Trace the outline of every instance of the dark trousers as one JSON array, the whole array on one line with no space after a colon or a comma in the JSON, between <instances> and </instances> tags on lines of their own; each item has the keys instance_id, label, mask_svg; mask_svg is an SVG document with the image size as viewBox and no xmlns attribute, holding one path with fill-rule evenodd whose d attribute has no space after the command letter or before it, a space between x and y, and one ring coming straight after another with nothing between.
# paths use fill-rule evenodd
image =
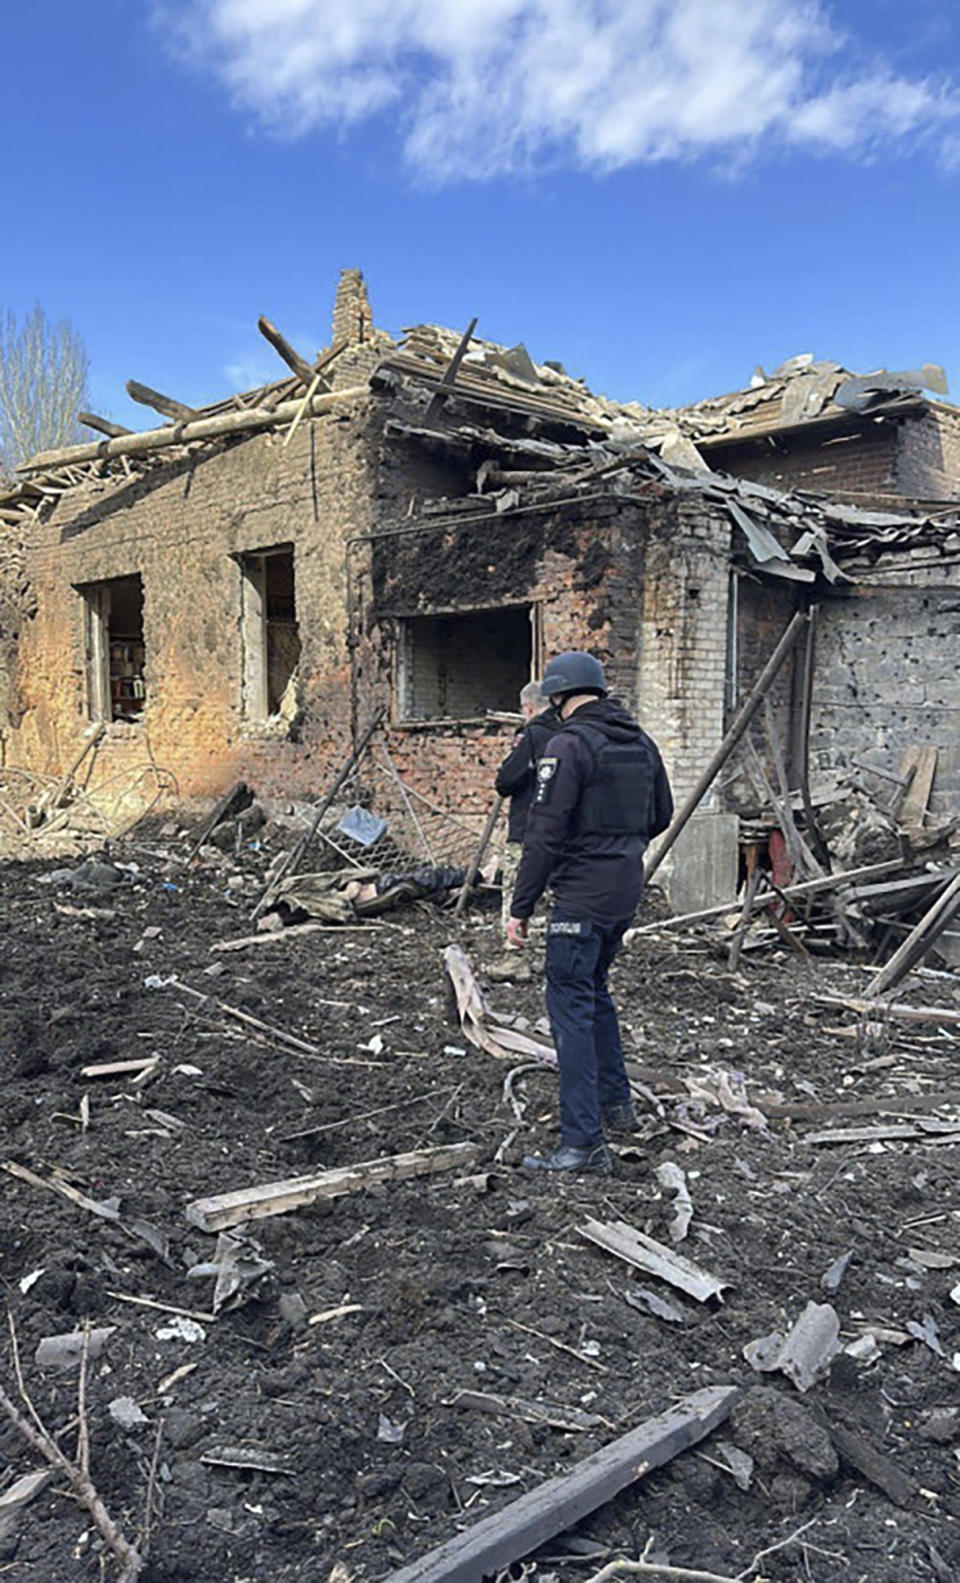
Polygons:
<instances>
[{"instance_id":1,"label":"dark trousers","mask_svg":"<svg viewBox=\"0 0 960 1583\"><path fill-rule=\"evenodd\" d=\"M561 1144L588 1148L603 1139L601 1109L628 1101L631 1096L624 1065L619 1026L607 982L609 968L620 947L629 919L610 925L602 925L555 908L548 923L546 951L546 1006L558 1056L560 1098Z\"/></svg>"}]
</instances>

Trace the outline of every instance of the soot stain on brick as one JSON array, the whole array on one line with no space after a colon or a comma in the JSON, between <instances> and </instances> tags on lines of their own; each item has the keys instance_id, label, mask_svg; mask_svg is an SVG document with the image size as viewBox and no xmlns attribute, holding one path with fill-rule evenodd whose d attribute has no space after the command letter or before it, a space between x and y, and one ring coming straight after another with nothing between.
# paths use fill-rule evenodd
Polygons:
<instances>
[{"instance_id":1,"label":"soot stain on brick","mask_svg":"<svg viewBox=\"0 0 960 1583\"><path fill-rule=\"evenodd\" d=\"M374 607L381 615L456 608L493 606L528 597L540 579L540 565L547 552L565 557L573 566L572 585L578 593L600 587L611 567L612 553L606 517L617 515L617 506L608 507L599 521L597 510L578 503L558 505L555 513L513 514L499 521L467 519L408 534L386 535L372 542L372 579ZM601 625L610 617L605 609L592 624ZM593 610L602 611L599 601Z\"/></svg>"}]
</instances>

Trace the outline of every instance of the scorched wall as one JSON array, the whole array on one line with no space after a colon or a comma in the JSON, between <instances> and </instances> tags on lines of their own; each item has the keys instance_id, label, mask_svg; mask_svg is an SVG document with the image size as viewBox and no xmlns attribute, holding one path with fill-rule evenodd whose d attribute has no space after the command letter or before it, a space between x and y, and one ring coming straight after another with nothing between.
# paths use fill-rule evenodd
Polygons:
<instances>
[{"instance_id":1,"label":"scorched wall","mask_svg":"<svg viewBox=\"0 0 960 1583\"><path fill-rule=\"evenodd\" d=\"M398 768L421 790L443 804L477 817L489 806L496 770L512 739L513 729L474 718L436 722L402 721L397 701L403 622L414 616L532 606L535 639L530 670L536 675L549 655L571 648L588 648L606 663L610 684L659 742L679 795L691 785L722 734L730 529L727 519L699 503L673 499L645 503L599 495L593 498L419 528L357 542L351 562L355 686L360 721L382 706L391 720L390 749ZM485 664L482 647L475 664Z\"/></svg>"}]
</instances>

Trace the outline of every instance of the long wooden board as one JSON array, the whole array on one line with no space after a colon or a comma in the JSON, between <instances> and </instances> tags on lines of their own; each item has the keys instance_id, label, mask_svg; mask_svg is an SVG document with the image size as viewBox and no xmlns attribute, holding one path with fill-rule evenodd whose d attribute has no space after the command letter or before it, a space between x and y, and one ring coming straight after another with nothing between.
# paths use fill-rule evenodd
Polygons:
<instances>
[{"instance_id":1,"label":"long wooden board","mask_svg":"<svg viewBox=\"0 0 960 1583\"><path fill-rule=\"evenodd\" d=\"M191 1224L205 1231L218 1231L251 1219L265 1218L289 1212L324 1198L338 1197L384 1182L408 1179L473 1165L479 1152L477 1144L467 1142L403 1154L229 1192L191 1202L186 1209L186 1217Z\"/></svg>"},{"instance_id":2,"label":"long wooden board","mask_svg":"<svg viewBox=\"0 0 960 1583\"><path fill-rule=\"evenodd\" d=\"M577 1464L570 1472L550 1479L388 1577L387 1583L480 1583L557 1534L573 1527L583 1516L601 1506L633 1482L703 1439L727 1417L741 1394L737 1387L709 1387L686 1397L668 1411L640 1425Z\"/></svg>"},{"instance_id":3,"label":"long wooden board","mask_svg":"<svg viewBox=\"0 0 960 1583\"><path fill-rule=\"evenodd\" d=\"M778 899L793 901L805 897L814 896L841 889L852 881L896 873L908 865L898 859L861 867L783 888L779 891L762 890L757 893L754 904L756 910ZM740 914L743 904L742 898L735 897L728 901L696 912L666 918L631 928L625 937L626 943L638 936L665 931L721 917L726 914Z\"/></svg>"}]
</instances>

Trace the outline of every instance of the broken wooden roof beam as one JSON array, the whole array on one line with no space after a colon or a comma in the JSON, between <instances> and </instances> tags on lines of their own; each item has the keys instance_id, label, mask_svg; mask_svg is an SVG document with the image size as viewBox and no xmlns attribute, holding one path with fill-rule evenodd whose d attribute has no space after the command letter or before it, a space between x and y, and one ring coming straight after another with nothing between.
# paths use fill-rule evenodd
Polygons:
<instances>
[{"instance_id":1,"label":"broken wooden roof beam","mask_svg":"<svg viewBox=\"0 0 960 1583\"><path fill-rule=\"evenodd\" d=\"M789 886L759 891L754 899L756 910L777 900L792 901L841 890L853 880L899 872L906 866L900 859L893 859ZM726 902L704 909L659 920L632 928L626 937L628 941L637 936L678 928L682 928L718 919L728 914L739 914L742 910L742 899L735 897Z\"/></svg>"},{"instance_id":2,"label":"broken wooden roof beam","mask_svg":"<svg viewBox=\"0 0 960 1583\"><path fill-rule=\"evenodd\" d=\"M258 321L258 329L305 388L309 388L319 371L299 354L276 327L264 316L259 316ZM329 382L323 381L328 388Z\"/></svg>"},{"instance_id":3,"label":"broken wooden roof beam","mask_svg":"<svg viewBox=\"0 0 960 1583\"><path fill-rule=\"evenodd\" d=\"M130 433L130 430L99 415L84 411L77 414L77 421L83 425L111 438L116 438Z\"/></svg>"},{"instance_id":4,"label":"broken wooden roof beam","mask_svg":"<svg viewBox=\"0 0 960 1583\"><path fill-rule=\"evenodd\" d=\"M197 410L181 402L135 380L131 379L126 382L126 390L131 399L156 411L176 423L189 421L197 417Z\"/></svg>"},{"instance_id":5,"label":"broken wooden roof beam","mask_svg":"<svg viewBox=\"0 0 960 1583\"><path fill-rule=\"evenodd\" d=\"M708 1387L684 1398L666 1412L648 1420L575 1465L568 1473L553 1477L388 1577L385 1583L475 1583L499 1573L616 1496L623 1489L701 1441L726 1419L741 1395L735 1386Z\"/></svg>"},{"instance_id":6,"label":"broken wooden roof beam","mask_svg":"<svg viewBox=\"0 0 960 1583\"><path fill-rule=\"evenodd\" d=\"M426 417L428 421L435 416L440 408L447 393L454 386L460 366L467 351L478 321L475 315L465 330L455 351L441 377L427 409Z\"/></svg>"},{"instance_id":7,"label":"broken wooden roof beam","mask_svg":"<svg viewBox=\"0 0 960 1583\"><path fill-rule=\"evenodd\" d=\"M152 430L130 433L113 438L39 453L18 467L18 473L37 474L48 468L89 461L142 454L166 448L279 426L293 419L303 406L303 397L279 403L275 408L258 407L241 411L222 412L210 417L202 417ZM369 393L365 384L317 394L310 399L308 416L319 416L341 402L362 397Z\"/></svg>"},{"instance_id":8,"label":"broken wooden roof beam","mask_svg":"<svg viewBox=\"0 0 960 1583\"><path fill-rule=\"evenodd\" d=\"M290 1212L321 1200L342 1196L390 1181L405 1180L443 1172L456 1168L466 1169L476 1161L479 1152L476 1144L463 1142L430 1148L251 1187L193 1201L186 1208L186 1219L197 1228L210 1232L222 1230L248 1220L266 1218Z\"/></svg>"}]
</instances>

